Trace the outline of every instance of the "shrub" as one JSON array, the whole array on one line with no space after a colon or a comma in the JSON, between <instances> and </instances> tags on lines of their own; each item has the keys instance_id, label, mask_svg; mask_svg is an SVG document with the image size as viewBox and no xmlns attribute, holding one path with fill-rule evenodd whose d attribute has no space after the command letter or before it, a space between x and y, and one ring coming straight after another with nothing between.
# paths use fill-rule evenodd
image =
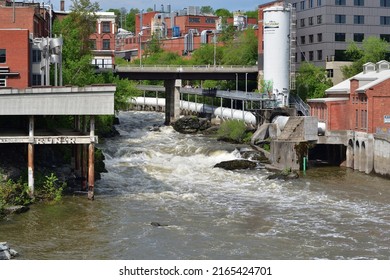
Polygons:
<instances>
[{"instance_id":1,"label":"shrub","mask_svg":"<svg viewBox=\"0 0 390 280\"><path fill-rule=\"evenodd\" d=\"M246 126L244 122L240 120L229 120L224 122L223 122L218 130L217 134L219 139L221 139L236 142L243 142L243 140L247 137Z\"/></svg>"}]
</instances>

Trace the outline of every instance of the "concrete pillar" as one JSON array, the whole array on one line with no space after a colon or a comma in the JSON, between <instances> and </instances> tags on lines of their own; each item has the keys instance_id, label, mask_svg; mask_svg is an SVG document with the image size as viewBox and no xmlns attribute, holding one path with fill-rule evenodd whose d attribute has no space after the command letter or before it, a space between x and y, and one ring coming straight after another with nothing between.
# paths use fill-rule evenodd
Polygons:
<instances>
[{"instance_id":1,"label":"concrete pillar","mask_svg":"<svg viewBox=\"0 0 390 280\"><path fill-rule=\"evenodd\" d=\"M94 150L95 136L94 132L95 128L95 120L94 116L90 116L90 142L89 146L88 167L88 199L93 200L94 198L94 183L95 179L94 174Z\"/></svg>"},{"instance_id":2,"label":"concrete pillar","mask_svg":"<svg viewBox=\"0 0 390 280\"><path fill-rule=\"evenodd\" d=\"M165 124L167 125L176 120L180 117L180 94L181 80L165 80L164 83L166 95L166 99Z\"/></svg>"},{"instance_id":3,"label":"concrete pillar","mask_svg":"<svg viewBox=\"0 0 390 280\"><path fill-rule=\"evenodd\" d=\"M82 146L81 157L81 187L84 192L87 188L87 164L88 146L87 144L83 144ZM86 134L87 130L86 120L86 116L83 116L82 119L82 130L83 134Z\"/></svg>"},{"instance_id":4,"label":"concrete pillar","mask_svg":"<svg viewBox=\"0 0 390 280\"><path fill-rule=\"evenodd\" d=\"M30 116L29 119L29 134L28 155L28 181L29 193L30 197L34 197L34 116Z\"/></svg>"}]
</instances>

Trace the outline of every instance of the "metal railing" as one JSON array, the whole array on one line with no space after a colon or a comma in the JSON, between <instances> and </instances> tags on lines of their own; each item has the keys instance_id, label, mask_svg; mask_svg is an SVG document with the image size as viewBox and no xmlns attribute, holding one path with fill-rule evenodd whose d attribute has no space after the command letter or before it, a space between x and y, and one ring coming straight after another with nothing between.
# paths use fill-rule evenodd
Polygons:
<instances>
[{"instance_id":1,"label":"metal railing","mask_svg":"<svg viewBox=\"0 0 390 280\"><path fill-rule=\"evenodd\" d=\"M299 111L305 116L310 116L310 106L303 101L298 95L294 95L290 94L289 97L290 106L295 107L295 108L299 113Z\"/></svg>"}]
</instances>

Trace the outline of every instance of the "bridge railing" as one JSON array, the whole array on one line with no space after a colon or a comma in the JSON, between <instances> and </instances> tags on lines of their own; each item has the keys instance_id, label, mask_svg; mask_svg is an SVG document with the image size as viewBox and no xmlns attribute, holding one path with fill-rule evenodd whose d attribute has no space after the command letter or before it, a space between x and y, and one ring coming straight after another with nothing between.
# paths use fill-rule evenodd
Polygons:
<instances>
[{"instance_id":1,"label":"bridge railing","mask_svg":"<svg viewBox=\"0 0 390 280\"><path fill-rule=\"evenodd\" d=\"M193 73L200 72L214 72L249 73L258 72L258 66L254 66L224 65L217 66L211 65L165 65L132 65L115 65L115 71L120 72L124 72L128 71L130 72L134 71L141 72L189 72L187 73L195 72Z\"/></svg>"}]
</instances>

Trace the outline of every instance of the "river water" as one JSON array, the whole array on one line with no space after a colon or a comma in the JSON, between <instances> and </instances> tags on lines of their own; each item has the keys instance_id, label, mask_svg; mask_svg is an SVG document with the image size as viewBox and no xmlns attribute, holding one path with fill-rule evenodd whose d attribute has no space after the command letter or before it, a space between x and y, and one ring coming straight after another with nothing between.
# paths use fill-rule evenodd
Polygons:
<instances>
[{"instance_id":1,"label":"river water","mask_svg":"<svg viewBox=\"0 0 390 280\"><path fill-rule=\"evenodd\" d=\"M170 127L162 126L159 132L150 127L163 125L163 114L151 112L121 112L119 116L121 124L117 126L120 136L98 144L105 152L107 173L103 174L101 180L96 182L96 199L92 202L81 196L66 196L60 204L34 204L27 213L11 216L0 222L0 241L5 241L20 253L20 259L243 259L390 259L390 180L336 167L313 168L296 180L287 182L265 179L270 173L264 169L240 171L228 171L213 167L217 162L239 158L236 145L222 143L204 136L184 135L177 133ZM151 226L151 221L168 225L161 227Z\"/></svg>"}]
</instances>

